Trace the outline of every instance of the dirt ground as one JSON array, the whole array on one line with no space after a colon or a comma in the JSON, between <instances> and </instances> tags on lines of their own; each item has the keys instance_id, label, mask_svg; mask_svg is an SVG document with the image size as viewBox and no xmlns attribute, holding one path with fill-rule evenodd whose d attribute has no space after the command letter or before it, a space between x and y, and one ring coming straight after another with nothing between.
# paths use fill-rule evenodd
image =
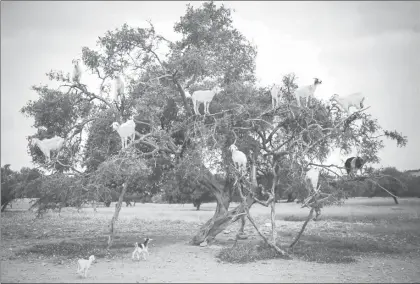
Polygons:
<instances>
[{"instance_id":1,"label":"dirt ground","mask_svg":"<svg viewBox=\"0 0 420 284\"><path fill-rule=\"evenodd\" d=\"M215 256L229 238L229 234L220 234L215 244L208 247L196 247L188 244L188 234L171 239L171 234L162 232L150 248L150 257L145 261L131 261L131 253L112 259L99 258L93 263L86 279L76 274L76 261L57 263L47 258L27 258L14 256L15 252L34 243L49 242L54 239L54 232L43 239L29 237L25 239L12 238L7 234L10 229L2 225L1 282L41 282L45 283L62 282L78 282L82 283L105 282L123 283L172 282L292 282L388 282L420 282L420 257L400 255L371 254L360 256L356 263L340 264L328 264L302 261L297 259L289 260L279 259L265 260L244 264L231 264L220 262ZM134 216L150 220L180 220L189 222L192 232L212 215L215 204L204 204L201 211L196 211L190 205L139 204L134 207L123 207L121 215L128 220ZM351 199L346 206L325 208L322 215L327 216L352 215L356 220L368 212L375 218L392 214L409 218L419 218L418 208L412 205L420 206L420 202L402 199L399 207L394 206L389 199ZM295 204L282 204L278 204L279 220L301 216L308 213ZM260 206L255 206L250 213L263 219L269 216L269 210ZM113 207L109 208L98 208L98 215L104 215L105 219L112 215ZM83 214L93 214L91 208L85 208ZM315 225L307 225L309 230ZM367 206L377 202L376 206Z\"/></svg>"}]
</instances>

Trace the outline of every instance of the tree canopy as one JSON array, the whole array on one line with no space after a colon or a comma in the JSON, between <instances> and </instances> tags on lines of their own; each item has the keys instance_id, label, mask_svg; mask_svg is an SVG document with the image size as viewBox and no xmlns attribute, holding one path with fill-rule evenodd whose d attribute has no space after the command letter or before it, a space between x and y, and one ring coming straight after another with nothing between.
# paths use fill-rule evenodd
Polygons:
<instances>
[{"instance_id":1,"label":"tree canopy","mask_svg":"<svg viewBox=\"0 0 420 284\"><path fill-rule=\"evenodd\" d=\"M82 47L83 72L94 74L100 81L100 93L82 82L72 82L66 71L51 71L47 74L51 80L61 83L59 88L44 86L32 88L39 96L38 100L28 102L20 112L33 119L37 133L33 136L42 139L57 135L66 139L65 145L50 163L46 163L39 149L29 145L29 152L35 165L63 174L70 174L78 179L78 188L96 198L113 188L123 188L123 184L134 192L170 193L175 192L190 194L198 187L212 193L217 202L215 216L204 225L192 242L198 243L217 234L225 226L237 220L243 208L227 211L234 195L244 195L249 206L263 198L262 190L268 191L278 185L290 189L301 183L307 169L314 166L330 171L334 168L323 165L333 148L339 148L346 155L354 148L371 163L379 162L378 152L384 147L382 137L394 139L399 147L405 146L407 139L396 131L384 130L365 108L349 115L315 98L310 99L307 107L297 108L293 93L297 87L295 74L286 74L281 83L281 104L276 110L272 108L269 86L257 87L255 74L257 50L234 26L230 9L212 2L206 2L197 8L187 5L186 13L174 25L174 31L182 36L179 41L171 42L156 32L151 21L149 28L135 28L125 24L99 38L95 48ZM210 105L210 115L193 115L188 94L200 89L209 89L219 85L223 90L215 96ZM128 149L122 149L118 134L110 126L115 121L121 123L133 118L136 123L136 140ZM248 173L245 179L239 175L232 164L229 147L233 143L248 157ZM126 82L125 94L114 102L112 94L112 81L121 74ZM165 56L158 55L163 46L168 52ZM238 192L238 180L244 190Z\"/></svg>"}]
</instances>

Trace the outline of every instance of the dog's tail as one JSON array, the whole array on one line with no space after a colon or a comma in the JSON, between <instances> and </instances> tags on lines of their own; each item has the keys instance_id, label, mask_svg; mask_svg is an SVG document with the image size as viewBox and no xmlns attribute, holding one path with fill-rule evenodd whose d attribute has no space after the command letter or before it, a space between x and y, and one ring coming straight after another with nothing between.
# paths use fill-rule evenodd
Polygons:
<instances>
[{"instance_id":1,"label":"dog's tail","mask_svg":"<svg viewBox=\"0 0 420 284\"><path fill-rule=\"evenodd\" d=\"M138 246L138 242L135 242L135 248L139 247Z\"/></svg>"}]
</instances>

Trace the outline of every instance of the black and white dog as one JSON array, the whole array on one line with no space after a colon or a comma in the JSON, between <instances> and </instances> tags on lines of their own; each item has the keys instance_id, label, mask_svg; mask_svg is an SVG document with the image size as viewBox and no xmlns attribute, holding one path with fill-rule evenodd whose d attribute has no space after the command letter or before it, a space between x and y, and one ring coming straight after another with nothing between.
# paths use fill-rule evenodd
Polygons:
<instances>
[{"instance_id":1,"label":"black and white dog","mask_svg":"<svg viewBox=\"0 0 420 284\"><path fill-rule=\"evenodd\" d=\"M132 254L132 258L134 261L134 258L137 254L137 260L140 260L140 255L142 254L145 261L146 259L146 254L149 255L148 248L148 244L154 239L146 238L145 237L145 241L139 245L137 241L135 244L135 248Z\"/></svg>"},{"instance_id":2,"label":"black and white dog","mask_svg":"<svg viewBox=\"0 0 420 284\"><path fill-rule=\"evenodd\" d=\"M352 158L348 158L345 163L345 167L348 175L354 177L358 170L362 171L361 170L361 169L366 162L365 159L363 159L359 157L350 157Z\"/></svg>"}]
</instances>

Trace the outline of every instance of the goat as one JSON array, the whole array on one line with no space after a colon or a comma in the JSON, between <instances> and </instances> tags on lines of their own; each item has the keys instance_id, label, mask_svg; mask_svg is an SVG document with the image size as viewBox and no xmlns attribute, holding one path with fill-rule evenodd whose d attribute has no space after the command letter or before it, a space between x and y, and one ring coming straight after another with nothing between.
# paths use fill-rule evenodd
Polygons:
<instances>
[{"instance_id":1,"label":"goat","mask_svg":"<svg viewBox=\"0 0 420 284\"><path fill-rule=\"evenodd\" d=\"M317 168L310 168L309 171L306 172L305 180L306 182L311 184L314 192L318 192L319 190L318 182L319 178L320 170Z\"/></svg>"},{"instance_id":2,"label":"goat","mask_svg":"<svg viewBox=\"0 0 420 284\"><path fill-rule=\"evenodd\" d=\"M340 97L338 94L334 94L332 98L331 97L331 101L335 101L345 112L349 113L349 110L351 106L352 106L359 110L363 108L364 106L363 102L364 103L365 98L359 91L358 93L354 93L344 97Z\"/></svg>"},{"instance_id":3,"label":"goat","mask_svg":"<svg viewBox=\"0 0 420 284\"><path fill-rule=\"evenodd\" d=\"M274 85L270 91L272 99L272 105L273 109L275 109L279 107L280 103L281 94L280 90L280 86L275 84Z\"/></svg>"},{"instance_id":4,"label":"goat","mask_svg":"<svg viewBox=\"0 0 420 284\"><path fill-rule=\"evenodd\" d=\"M307 104L307 99L308 101L310 97L313 97L318 85L319 85L323 82L317 78L314 78L314 83L310 85L303 86L299 88L295 91L295 94L298 106L301 107L301 101L300 103L301 98L305 98L305 107Z\"/></svg>"},{"instance_id":5,"label":"goat","mask_svg":"<svg viewBox=\"0 0 420 284\"><path fill-rule=\"evenodd\" d=\"M132 138L131 139L131 142L133 142L135 138L135 122L131 119L120 125L118 122L113 122L112 125L113 130L117 131L121 139L122 145L122 149L128 148L127 147L128 137Z\"/></svg>"},{"instance_id":6,"label":"goat","mask_svg":"<svg viewBox=\"0 0 420 284\"><path fill-rule=\"evenodd\" d=\"M120 76L118 76L115 80L114 97L114 101L117 101L119 96L122 96L124 93L124 89L125 85L122 77Z\"/></svg>"},{"instance_id":7,"label":"goat","mask_svg":"<svg viewBox=\"0 0 420 284\"><path fill-rule=\"evenodd\" d=\"M191 96L188 93L187 97L191 97L193 103L194 111L196 115L200 114L199 111L199 107L202 102L204 105L204 113L206 114L210 114L209 111L209 107L210 103L215 95L221 91L221 88L217 86L216 85L213 89L209 90L198 90L194 92Z\"/></svg>"},{"instance_id":8,"label":"goat","mask_svg":"<svg viewBox=\"0 0 420 284\"><path fill-rule=\"evenodd\" d=\"M347 174L353 177L357 174L357 171L362 169L363 165L366 163L366 159L364 159L360 157L349 157L345 162L345 168L347 172Z\"/></svg>"},{"instance_id":9,"label":"goat","mask_svg":"<svg viewBox=\"0 0 420 284\"><path fill-rule=\"evenodd\" d=\"M137 258L139 261L140 257L140 254L142 254L145 261L146 259L146 253L149 257L148 246L148 244L154 239L146 238L145 239L145 240L142 244L141 242L139 247L138 242L135 243L135 248L132 254L132 258L134 261L134 258L137 254Z\"/></svg>"},{"instance_id":10,"label":"goat","mask_svg":"<svg viewBox=\"0 0 420 284\"><path fill-rule=\"evenodd\" d=\"M236 145L232 144L229 148L232 153L232 159L235 165L239 170L242 173L246 171L247 159L246 155L243 152L239 151Z\"/></svg>"},{"instance_id":11,"label":"goat","mask_svg":"<svg viewBox=\"0 0 420 284\"><path fill-rule=\"evenodd\" d=\"M73 60L72 62L74 65L72 77L73 82L81 83L80 82L81 77L82 73L82 70L79 64L79 60Z\"/></svg>"},{"instance_id":12,"label":"goat","mask_svg":"<svg viewBox=\"0 0 420 284\"><path fill-rule=\"evenodd\" d=\"M40 140L36 138L32 138L31 143L34 145L38 146L38 147L42 152L46 158L47 162L51 161L50 160L50 151L53 150L59 150L63 147L65 140L59 136L55 136L49 139Z\"/></svg>"},{"instance_id":13,"label":"goat","mask_svg":"<svg viewBox=\"0 0 420 284\"><path fill-rule=\"evenodd\" d=\"M84 273L84 276L86 279L88 270L89 269L92 263L95 259L94 255L91 255L88 260L84 259L79 259L78 262L78 266L77 273L81 273L80 272Z\"/></svg>"},{"instance_id":14,"label":"goat","mask_svg":"<svg viewBox=\"0 0 420 284\"><path fill-rule=\"evenodd\" d=\"M318 185L320 170L317 168L310 168L306 173L305 177L305 181L306 185L311 184L314 194L309 194L309 195L302 203L302 208L306 206L311 202L315 201L315 197L319 192L320 184ZM317 220L320 215L321 215L321 211L322 205L314 207L316 215L313 219L313 220ZM310 193L310 188L309 191Z\"/></svg>"}]
</instances>

